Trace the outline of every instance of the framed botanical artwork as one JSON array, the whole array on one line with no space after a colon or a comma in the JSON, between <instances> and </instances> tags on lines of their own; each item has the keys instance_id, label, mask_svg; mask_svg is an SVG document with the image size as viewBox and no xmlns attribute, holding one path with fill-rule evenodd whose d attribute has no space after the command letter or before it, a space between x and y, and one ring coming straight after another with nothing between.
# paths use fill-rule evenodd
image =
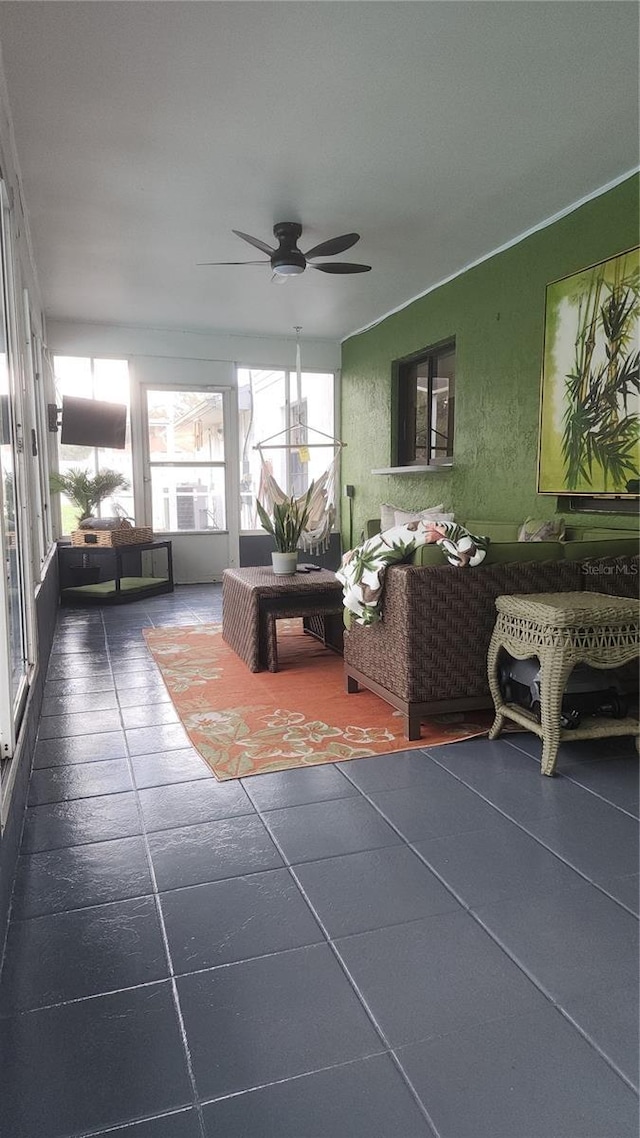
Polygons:
<instances>
[{"instance_id":1,"label":"framed botanical artwork","mask_svg":"<svg viewBox=\"0 0 640 1138\"><path fill-rule=\"evenodd\" d=\"M640 249L635 248L547 285L546 296L539 441L538 493L582 495L639 495L640 435Z\"/></svg>"}]
</instances>

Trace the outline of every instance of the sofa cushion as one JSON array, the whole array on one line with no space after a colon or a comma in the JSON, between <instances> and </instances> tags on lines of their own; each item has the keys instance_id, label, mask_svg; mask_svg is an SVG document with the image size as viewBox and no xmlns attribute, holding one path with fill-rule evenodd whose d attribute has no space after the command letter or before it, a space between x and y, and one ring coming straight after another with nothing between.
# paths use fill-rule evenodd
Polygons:
<instances>
[{"instance_id":1,"label":"sofa cushion","mask_svg":"<svg viewBox=\"0 0 640 1138\"><path fill-rule=\"evenodd\" d=\"M411 563L418 566L432 566L443 565L443 557L441 549L435 545L423 545L415 549L410 559Z\"/></svg>"},{"instance_id":2,"label":"sofa cushion","mask_svg":"<svg viewBox=\"0 0 640 1138\"><path fill-rule=\"evenodd\" d=\"M485 564L500 564L532 562L557 561L564 559L563 545L557 541L523 542L516 541L512 542L492 542L489 546Z\"/></svg>"},{"instance_id":3,"label":"sofa cushion","mask_svg":"<svg viewBox=\"0 0 640 1138\"><path fill-rule=\"evenodd\" d=\"M572 535L579 539L586 540L614 540L626 538L634 538L637 542L640 538L640 536L637 531L631 529L627 530L599 527L595 527L582 530Z\"/></svg>"},{"instance_id":4,"label":"sofa cushion","mask_svg":"<svg viewBox=\"0 0 640 1138\"><path fill-rule=\"evenodd\" d=\"M517 523L498 522L489 520L465 520L464 525L473 533L482 534L488 537L491 542L517 542L518 538L518 527Z\"/></svg>"},{"instance_id":5,"label":"sofa cushion","mask_svg":"<svg viewBox=\"0 0 640 1138\"><path fill-rule=\"evenodd\" d=\"M547 542L521 543L516 541L508 542L498 542L489 543L484 564L505 564L519 562L530 562L555 561L564 559L563 546L557 542ZM442 564L442 554L436 547L428 545L417 548L411 557L411 561L414 565L431 566Z\"/></svg>"},{"instance_id":6,"label":"sofa cushion","mask_svg":"<svg viewBox=\"0 0 640 1138\"><path fill-rule=\"evenodd\" d=\"M564 551L564 555L567 560L581 560L589 558L614 557L625 555L637 555L639 550L638 537L630 533L628 537L610 538L605 539L601 538L588 540L584 539L565 542L560 548Z\"/></svg>"}]
</instances>

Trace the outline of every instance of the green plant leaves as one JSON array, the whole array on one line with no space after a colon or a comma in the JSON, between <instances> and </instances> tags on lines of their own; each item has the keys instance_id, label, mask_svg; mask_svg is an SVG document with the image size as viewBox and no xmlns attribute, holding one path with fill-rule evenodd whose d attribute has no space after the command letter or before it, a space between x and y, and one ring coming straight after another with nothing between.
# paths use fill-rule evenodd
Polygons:
<instances>
[{"instance_id":1,"label":"green plant leaves","mask_svg":"<svg viewBox=\"0 0 640 1138\"><path fill-rule=\"evenodd\" d=\"M280 503L274 504L272 519L261 503L256 499L256 506L262 527L273 537L278 552L296 552L301 537L309 518L311 500L315 484L312 482L304 498L298 499L292 496L286 498Z\"/></svg>"},{"instance_id":2,"label":"green plant leaves","mask_svg":"<svg viewBox=\"0 0 640 1138\"><path fill-rule=\"evenodd\" d=\"M635 348L635 325L640 305L636 272L607 285L602 276L593 281L587 293L580 297L578 307L579 319L574 368L565 378L566 403L562 447L568 489L575 489L581 480L593 486L594 470L600 468L603 484L621 488L629 478L638 477L638 449L639 427L637 415L629 414L629 399L640 390L640 354ZM596 362L596 344L599 338L604 350L604 361Z\"/></svg>"},{"instance_id":3,"label":"green plant leaves","mask_svg":"<svg viewBox=\"0 0 640 1138\"><path fill-rule=\"evenodd\" d=\"M55 472L50 475L50 488L53 493L62 493L79 508L78 522L90 516L102 501L119 491L129 489L129 482L120 472L110 469L105 469L91 477L84 469L75 467L62 474Z\"/></svg>"}]
</instances>

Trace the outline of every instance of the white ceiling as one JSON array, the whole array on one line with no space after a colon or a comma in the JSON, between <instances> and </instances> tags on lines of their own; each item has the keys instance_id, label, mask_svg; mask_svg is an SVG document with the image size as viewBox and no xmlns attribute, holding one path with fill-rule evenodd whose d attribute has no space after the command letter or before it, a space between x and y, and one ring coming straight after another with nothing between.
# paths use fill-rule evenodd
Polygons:
<instances>
[{"instance_id":1,"label":"white ceiling","mask_svg":"<svg viewBox=\"0 0 640 1138\"><path fill-rule=\"evenodd\" d=\"M635 2L500 2L384 2L208 2L87 2L4 2L0 3L0 40L39 278L49 318L157 327L284 335L301 324L304 336L340 338L374 320L638 165L638 9ZM235 227L270 242L273 222L296 219L304 226L301 249L354 229L362 240L341 258L372 264L369 274L339 277L311 271L279 287L270 284L270 267L202 268L196 261L252 259L260 255L230 232Z\"/></svg>"}]
</instances>

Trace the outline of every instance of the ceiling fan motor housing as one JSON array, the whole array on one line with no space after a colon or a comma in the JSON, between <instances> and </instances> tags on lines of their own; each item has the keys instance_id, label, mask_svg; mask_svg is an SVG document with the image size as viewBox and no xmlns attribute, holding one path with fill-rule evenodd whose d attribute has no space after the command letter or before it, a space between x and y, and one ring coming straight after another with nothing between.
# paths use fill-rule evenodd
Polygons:
<instances>
[{"instance_id":1,"label":"ceiling fan motor housing","mask_svg":"<svg viewBox=\"0 0 640 1138\"><path fill-rule=\"evenodd\" d=\"M305 271L306 261L304 256L297 248L296 243L302 233L302 227L299 223L291 222L282 222L274 224L273 233L279 243L278 249L270 257L272 270L280 275L298 275Z\"/></svg>"}]
</instances>

